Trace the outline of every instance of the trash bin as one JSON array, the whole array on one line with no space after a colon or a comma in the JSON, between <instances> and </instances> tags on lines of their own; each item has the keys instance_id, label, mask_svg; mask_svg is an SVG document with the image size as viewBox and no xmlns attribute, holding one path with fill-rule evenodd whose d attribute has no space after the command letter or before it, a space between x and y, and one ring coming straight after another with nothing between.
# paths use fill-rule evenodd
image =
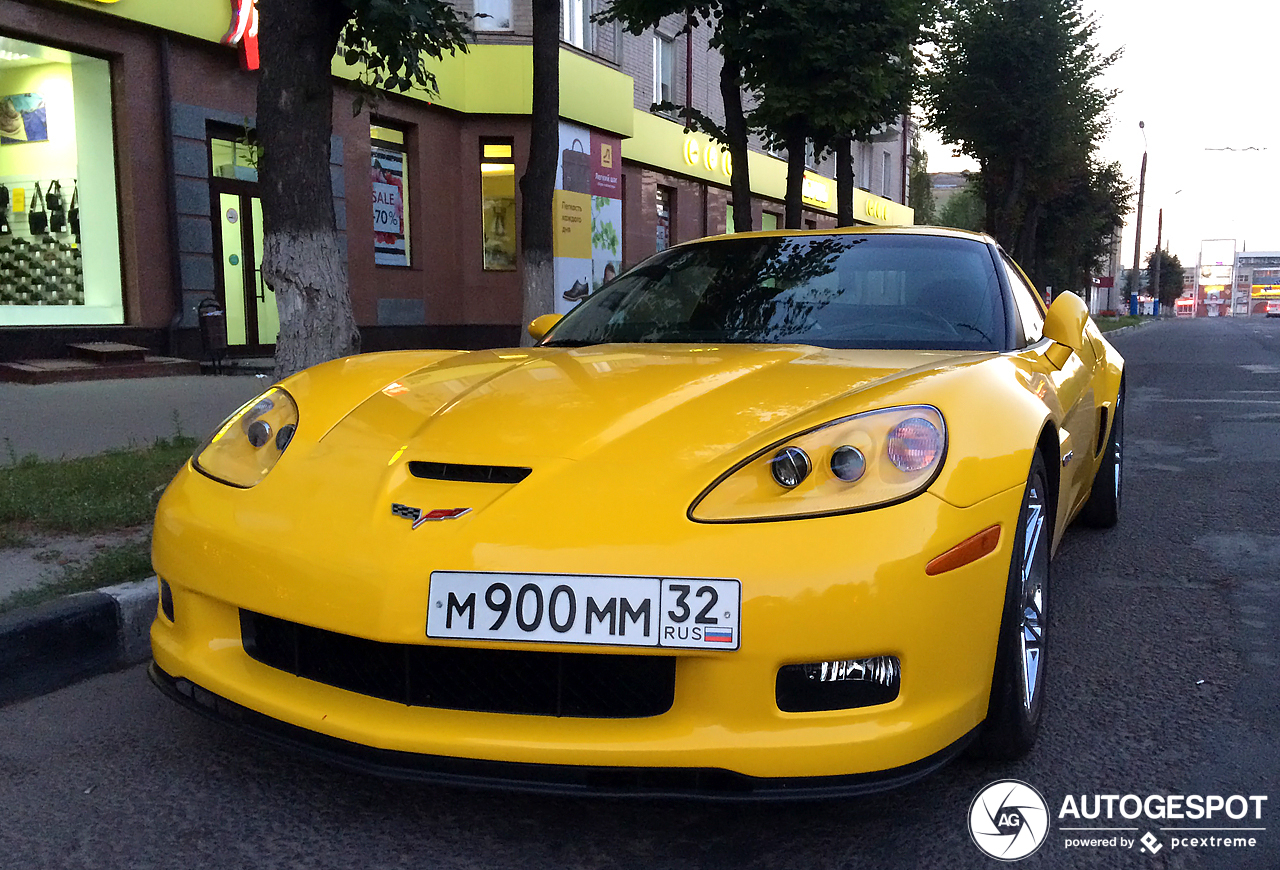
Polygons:
<instances>
[{"instance_id":1,"label":"trash bin","mask_svg":"<svg viewBox=\"0 0 1280 870\"><path fill-rule=\"evenodd\" d=\"M215 298L207 297L198 304L197 311L202 345L205 355L209 358L214 373L221 373L223 360L227 352L228 342L226 317L224 308Z\"/></svg>"}]
</instances>

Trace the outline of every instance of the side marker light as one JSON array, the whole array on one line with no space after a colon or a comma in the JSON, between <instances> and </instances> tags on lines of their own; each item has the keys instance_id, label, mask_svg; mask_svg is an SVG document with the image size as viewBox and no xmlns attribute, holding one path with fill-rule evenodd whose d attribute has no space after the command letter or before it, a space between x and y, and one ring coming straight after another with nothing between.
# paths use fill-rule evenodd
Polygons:
<instances>
[{"instance_id":1,"label":"side marker light","mask_svg":"<svg viewBox=\"0 0 1280 870\"><path fill-rule=\"evenodd\" d=\"M972 536L929 562L926 567L926 575L935 576L966 565L993 552L997 548L1002 530L999 525L994 525Z\"/></svg>"}]
</instances>

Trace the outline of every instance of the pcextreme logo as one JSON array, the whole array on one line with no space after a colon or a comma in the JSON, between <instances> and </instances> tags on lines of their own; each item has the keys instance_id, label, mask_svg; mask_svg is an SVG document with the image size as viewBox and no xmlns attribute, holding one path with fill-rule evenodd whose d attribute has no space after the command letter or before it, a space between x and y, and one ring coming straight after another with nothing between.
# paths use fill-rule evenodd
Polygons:
<instances>
[{"instance_id":1,"label":"pcextreme logo","mask_svg":"<svg viewBox=\"0 0 1280 870\"><path fill-rule=\"evenodd\" d=\"M968 824L972 840L984 854L1002 861L1016 861L1035 853L1047 840L1061 838L1061 847L1075 851L1132 851L1137 855L1153 856L1167 848L1171 852L1190 849L1213 852L1256 849L1267 833L1263 818L1267 795L1133 794L1068 794L1063 797L1057 816L1057 836L1051 837L1051 820L1047 802L1036 788L1019 780L1001 780L982 787L969 807Z\"/></svg>"}]
</instances>

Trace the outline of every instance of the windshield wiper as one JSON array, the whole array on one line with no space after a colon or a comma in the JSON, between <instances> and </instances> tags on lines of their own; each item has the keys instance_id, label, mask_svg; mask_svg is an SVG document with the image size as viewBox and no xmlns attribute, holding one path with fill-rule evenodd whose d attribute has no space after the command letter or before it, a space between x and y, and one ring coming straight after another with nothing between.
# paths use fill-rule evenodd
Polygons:
<instances>
[{"instance_id":1,"label":"windshield wiper","mask_svg":"<svg viewBox=\"0 0 1280 870\"><path fill-rule=\"evenodd\" d=\"M539 346L544 347L582 347L595 345L601 343L597 341L582 339L569 339L564 339L552 340L541 343Z\"/></svg>"}]
</instances>

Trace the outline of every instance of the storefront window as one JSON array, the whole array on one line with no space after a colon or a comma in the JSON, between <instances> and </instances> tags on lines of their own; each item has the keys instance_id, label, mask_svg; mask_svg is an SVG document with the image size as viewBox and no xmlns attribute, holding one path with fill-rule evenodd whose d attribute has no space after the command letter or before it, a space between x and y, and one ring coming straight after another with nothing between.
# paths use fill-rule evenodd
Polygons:
<instances>
[{"instance_id":1,"label":"storefront window","mask_svg":"<svg viewBox=\"0 0 1280 870\"><path fill-rule=\"evenodd\" d=\"M512 138L481 138L482 243L483 255L483 269L487 271L510 271L516 269L516 226L515 171Z\"/></svg>"},{"instance_id":2,"label":"storefront window","mask_svg":"<svg viewBox=\"0 0 1280 870\"><path fill-rule=\"evenodd\" d=\"M371 174L375 264L386 266L407 266L411 265L410 254L409 199L410 194L407 153L405 146L405 130L372 124L370 128L371 136Z\"/></svg>"},{"instance_id":3,"label":"storefront window","mask_svg":"<svg viewBox=\"0 0 1280 870\"><path fill-rule=\"evenodd\" d=\"M109 62L13 38L0 37L0 326L112 324L124 323Z\"/></svg>"},{"instance_id":4,"label":"storefront window","mask_svg":"<svg viewBox=\"0 0 1280 870\"><path fill-rule=\"evenodd\" d=\"M674 213L675 193L674 189L658 185L657 190L656 239L656 251L666 250L673 242L672 228L674 223L673 219Z\"/></svg>"}]
</instances>

